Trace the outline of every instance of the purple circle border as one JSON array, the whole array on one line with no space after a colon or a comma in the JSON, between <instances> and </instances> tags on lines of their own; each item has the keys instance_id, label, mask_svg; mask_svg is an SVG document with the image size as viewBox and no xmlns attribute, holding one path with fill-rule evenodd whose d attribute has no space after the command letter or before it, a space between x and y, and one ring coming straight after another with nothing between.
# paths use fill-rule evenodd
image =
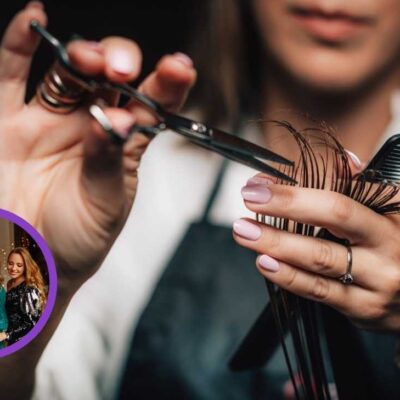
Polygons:
<instances>
[{"instance_id":1,"label":"purple circle border","mask_svg":"<svg viewBox=\"0 0 400 400\"><path fill-rule=\"evenodd\" d=\"M5 357L21 349L29 343L39 334L46 324L53 310L56 298L57 290L57 274L54 259L48 246L42 236L25 220L15 214L0 208L0 217L16 224L29 233L31 237L35 240L42 252L46 262L49 276L49 290L48 297L45 309L39 320L29 332L17 342L0 350L0 357Z\"/></svg>"}]
</instances>

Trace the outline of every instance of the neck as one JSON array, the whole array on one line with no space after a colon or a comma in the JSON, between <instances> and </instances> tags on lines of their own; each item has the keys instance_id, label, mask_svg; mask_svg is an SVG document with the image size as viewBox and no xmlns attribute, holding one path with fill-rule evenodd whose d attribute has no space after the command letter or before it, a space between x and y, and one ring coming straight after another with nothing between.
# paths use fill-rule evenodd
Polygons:
<instances>
[{"instance_id":1,"label":"neck","mask_svg":"<svg viewBox=\"0 0 400 400\"><path fill-rule=\"evenodd\" d=\"M23 282L25 281L25 277L22 276L15 279L11 279L13 280L11 282L13 287L17 286Z\"/></svg>"},{"instance_id":2,"label":"neck","mask_svg":"<svg viewBox=\"0 0 400 400\"><path fill-rule=\"evenodd\" d=\"M272 76L266 88L263 118L267 120L287 120L298 130L315 127L328 126L345 148L357 154L362 161L368 161L376 151L379 144L392 117L391 112L391 99L399 83L397 71L396 72L368 85L362 89L344 94L322 94L278 76ZM283 151L283 154L293 150L286 144L279 140L273 140L282 132L274 133L272 128L265 129L267 144L272 145L276 151Z\"/></svg>"}]
</instances>

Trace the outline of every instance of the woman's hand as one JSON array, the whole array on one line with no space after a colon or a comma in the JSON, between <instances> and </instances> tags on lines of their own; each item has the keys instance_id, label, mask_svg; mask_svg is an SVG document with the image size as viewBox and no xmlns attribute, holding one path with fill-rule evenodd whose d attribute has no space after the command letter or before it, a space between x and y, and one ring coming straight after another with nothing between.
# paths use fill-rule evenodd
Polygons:
<instances>
[{"instance_id":1,"label":"woman's hand","mask_svg":"<svg viewBox=\"0 0 400 400\"><path fill-rule=\"evenodd\" d=\"M24 218L41 232L51 249L56 261L58 273L58 294L54 310L45 328L33 342L0 362L0 385L4 393L14 394L10 399L29 398L34 384L35 366L43 350L58 324L72 296L80 285L97 270L125 222L134 200L137 186L137 171L141 157L149 143L149 138L139 134L134 135L123 147L112 144L98 123L92 119L85 106L67 115L56 114L43 108L35 98L25 105L25 91L32 58L40 39L30 28L30 21L36 20L43 26L47 22L42 3L35 1L28 4L9 24L0 47L0 133L2 139L0 149L0 176L2 187L0 195L0 207L15 213ZM110 80L121 83L135 80L140 73L141 55L139 47L132 41L117 37L109 37L99 42L73 41L68 49L71 60L77 69L88 75L103 75ZM177 110L184 101L196 75L189 58L181 54L164 56L153 71L138 89L171 111ZM103 109L116 130L123 134L134 124L154 124L154 118L143 108L131 102L125 109L110 107ZM116 96L112 93L101 93L110 105L116 104Z\"/></svg>"},{"instance_id":2,"label":"woman's hand","mask_svg":"<svg viewBox=\"0 0 400 400\"><path fill-rule=\"evenodd\" d=\"M32 57L38 44L38 36L29 28L30 20L38 20L42 25L46 25L46 16L40 3L32 2L12 20L4 36L0 50L0 130L2 137L0 152L0 174L2 185L0 197L0 206L23 217L41 232L55 256L60 286L75 288L96 271L126 220L135 196L137 184L137 171L141 157L149 142L149 138L137 133L123 148L112 144L98 123L91 118L85 106L67 115L55 114L43 108L35 98L28 104L24 103L26 84ZM98 43L79 41L72 42L68 49L72 61L79 70L89 75L103 75L114 82L126 82L134 80L140 74L141 56L140 49L133 41L117 37L109 37ZM195 79L195 72L190 62L185 56L178 54L166 56L160 61L155 70L141 85L140 90L172 111L180 107ZM123 133L135 123L141 124L154 123L153 117L139 105L132 103L124 109L110 107L105 110L115 129ZM108 101L116 101L115 95L104 93Z\"/></svg>"},{"instance_id":3,"label":"woman's hand","mask_svg":"<svg viewBox=\"0 0 400 400\"><path fill-rule=\"evenodd\" d=\"M241 245L251 249L260 254L257 259L257 267L262 275L272 282L285 289L298 295L330 305L347 316L359 327L395 331L400 331L400 219L395 216L382 216L346 196L329 191L280 185L258 177L252 180L241 190L247 208L251 211L269 216L285 218L320 227L326 228L337 237L346 238L351 244L353 258L352 273L354 280L353 284L345 285L338 279L347 271L347 247L336 243L313 237L308 237L280 230L254 221L242 219L234 222L234 238Z\"/></svg>"},{"instance_id":4,"label":"woman's hand","mask_svg":"<svg viewBox=\"0 0 400 400\"><path fill-rule=\"evenodd\" d=\"M4 332L0 332L0 342L2 342L6 340L7 338L7 334Z\"/></svg>"}]
</instances>

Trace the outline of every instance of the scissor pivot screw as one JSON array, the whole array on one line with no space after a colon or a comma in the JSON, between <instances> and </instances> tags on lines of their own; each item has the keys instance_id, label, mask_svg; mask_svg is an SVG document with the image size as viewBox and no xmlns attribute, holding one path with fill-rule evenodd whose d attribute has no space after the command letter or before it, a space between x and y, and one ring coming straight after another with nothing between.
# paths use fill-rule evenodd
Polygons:
<instances>
[{"instance_id":1,"label":"scissor pivot screw","mask_svg":"<svg viewBox=\"0 0 400 400\"><path fill-rule=\"evenodd\" d=\"M204 133L203 134L207 132L207 127L202 124L196 122L191 125L191 129L196 132L200 133Z\"/></svg>"}]
</instances>

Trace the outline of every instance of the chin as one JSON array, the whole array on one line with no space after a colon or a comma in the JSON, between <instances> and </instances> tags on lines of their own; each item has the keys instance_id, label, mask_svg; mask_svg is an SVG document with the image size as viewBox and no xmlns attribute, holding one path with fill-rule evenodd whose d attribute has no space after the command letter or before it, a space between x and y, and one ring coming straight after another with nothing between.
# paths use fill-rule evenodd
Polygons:
<instances>
[{"instance_id":1,"label":"chin","mask_svg":"<svg viewBox=\"0 0 400 400\"><path fill-rule=\"evenodd\" d=\"M281 59L279 63L282 70L290 77L293 84L298 84L317 92L337 94L350 93L361 89L379 76L381 71L378 65L374 65L359 57L343 56L336 54L323 54L310 52L290 59Z\"/></svg>"},{"instance_id":2,"label":"chin","mask_svg":"<svg viewBox=\"0 0 400 400\"><path fill-rule=\"evenodd\" d=\"M320 92L326 94L332 93L332 95L349 93L360 90L365 86L366 80L359 77L346 76L339 74L311 74L305 73L294 75L294 79L303 87L309 88L314 92Z\"/></svg>"}]
</instances>

